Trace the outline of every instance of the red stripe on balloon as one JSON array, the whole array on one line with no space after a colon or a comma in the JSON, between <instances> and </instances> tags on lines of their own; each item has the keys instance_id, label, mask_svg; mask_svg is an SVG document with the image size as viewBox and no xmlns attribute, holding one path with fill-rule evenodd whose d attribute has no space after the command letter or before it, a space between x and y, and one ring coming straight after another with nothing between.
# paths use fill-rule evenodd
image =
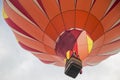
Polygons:
<instances>
[{"instance_id":1,"label":"red stripe on balloon","mask_svg":"<svg viewBox=\"0 0 120 80\"><path fill-rule=\"evenodd\" d=\"M38 25L29 14L19 2L18 0L10 0L11 3L19 10L29 19L38 26Z\"/></svg>"},{"instance_id":2,"label":"red stripe on balloon","mask_svg":"<svg viewBox=\"0 0 120 80\"><path fill-rule=\"evenodd\" d=\"M21 42L19 40L19 44L22 45L20 46L29 51L42 53L41 51L31 48L27 46Z\"/></svg>"},{"instance_id":3,"label":"red stripe on balloon","mask_svg":"<svg viewBox=\"0 0 120 80\"><path fill-rule=\"evenodd\" d=\"M5 19L9 26L19 32L31 38L37 40L29 34L23 30L18 26L9 18L8 18L6 19Z\"/></svg>"},{"instance_id":4,"label":"red stripe on balloon","mask_svg":"<svg viewBox=\"0 0 120 80\"><path fill-rule=\"evenodd\" d=\"M41 0L37 0L38 3L42 9L45 13L46 14L48 13L46 12L42 2Z\"/></svg>"},{"instance_id":5,"label":"red stripe on balloon","mask_svg":"<svg viewBox=\"0 0 120 80\"><path fill-rule=\"evenodd\" d=\"M116 0L115 2L106 14L105 16L117 5L120 1L120 0Z\"/></svg>"},{"instance_id":6,"label":"red stripe on balloon","mask_svg":"<svg viewBox=\"0 0 120 80\"><path fill-rule=\"evenodd\" d=\"M41 61L44 63L49 64L54 63L54 61L48 61L42 60L40 58L40 62Z\"/></svg>"}]
</instances>

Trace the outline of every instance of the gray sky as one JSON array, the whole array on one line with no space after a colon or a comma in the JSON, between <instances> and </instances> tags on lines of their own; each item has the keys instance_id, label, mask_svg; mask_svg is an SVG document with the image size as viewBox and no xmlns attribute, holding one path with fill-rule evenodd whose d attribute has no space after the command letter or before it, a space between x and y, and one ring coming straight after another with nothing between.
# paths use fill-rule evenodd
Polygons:
<instances>
[{"instance_id":1,"label":"gray sky","mask_svg":"<svg viewBox=\"0 0 120 80\"><path fill-rule=\"evenodd\" d=\"M1 0L0 1L0 80L74 80L74 79L68 77L64 75L64 68L53 66L55 65L49 65L41 63L39 60L30 53L24 50L20 47L15 39L15 38L12 32L3 19L1 15ZM84 67L83 70L83 74L78 76L75 80L115 80L120 80L120 53L119 53L115 55L102 62L96 66Z\"/></svg>"}]
</instances>

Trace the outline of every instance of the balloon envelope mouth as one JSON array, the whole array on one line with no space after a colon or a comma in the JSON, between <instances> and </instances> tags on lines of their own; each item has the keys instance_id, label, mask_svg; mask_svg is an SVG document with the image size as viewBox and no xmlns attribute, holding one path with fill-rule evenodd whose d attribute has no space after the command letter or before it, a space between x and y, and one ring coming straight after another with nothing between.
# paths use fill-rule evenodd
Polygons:
<instances>
[{"instance_id":1,"label":"balloon envelope mouth","mask_svg":"<svg viewBox=\"0 0 120 80\"><path fill-rule=\"evenodd\" d=\"M87 32L81 29L75 29L77 28L73 29L70 29L63 32L59 37L56 42L55 50L57 54L57 55L65 57L67 52L67 51L71 50L76 52L80 57L80 54L84 54L88 55L91 51L93 46L93 41L91 37L87 34Z\"/></svg>"},{"instance_id":2,"label":"balloon envelope mouth","mask_svg":"<svg viewBox=\"0 0 120 80\"><path fill-rule=\"evenodd\" d=\"M66 52L69 50L72 50L74 46L74 44L75 44L78 37L83 30L75 29L70 29L65 31L64 31L59 37L56 42L55 50L58 55L62 56L66 56Z\"/></svg>"}]
</instances>

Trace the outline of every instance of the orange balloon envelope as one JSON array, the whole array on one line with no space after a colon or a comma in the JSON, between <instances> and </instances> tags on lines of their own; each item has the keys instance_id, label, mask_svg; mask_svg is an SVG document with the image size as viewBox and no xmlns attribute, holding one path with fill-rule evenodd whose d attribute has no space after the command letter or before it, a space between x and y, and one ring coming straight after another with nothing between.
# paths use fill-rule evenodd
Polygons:
<instances>
[{"instance_id":1,"label":"orange balloon envelope","mask_svg":"<svg viewBox=\"0 0 120 80\"><path fill-rule=\"evenodd\" d=\"M95 65L99 63L103 60L114 54L118 53L120 50L120 0L3 0L4 7L3 12L3 16L8 25L10 26L16 37L20 45L25 49L29 51L37 57L43 62L49 64L53 64L59 66L64 66L65 63L64 60L66 57L66 55L71 56L68 54L70 50L75 51L76 51L82 61L84 67L85 66L89 65L91 66Z\"/></svg>"}]
</instances>

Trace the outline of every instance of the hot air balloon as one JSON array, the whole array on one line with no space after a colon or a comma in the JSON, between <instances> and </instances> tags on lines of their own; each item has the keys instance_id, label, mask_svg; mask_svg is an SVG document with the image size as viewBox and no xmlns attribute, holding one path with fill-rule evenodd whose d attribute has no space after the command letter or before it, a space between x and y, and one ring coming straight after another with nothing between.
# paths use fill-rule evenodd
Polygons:
<instances>
[{"instance_id":1,"label":"hot air balloon","mask_svg":"<svg viewBox=\"0 0 120 80\"><path fill-rule=\"evenodd\" d=\"M75 78L83 66L93 66L99 63L109 57L119 52L120 50L120 0L3 0L4 7L3 12L3 16L8 25L10 26L17 39L19 44L25 49L29 51L34 55L39 58L39 60L47 64L53 64L53 65L65 67L65 73L70 76L74 78Z\"/></svg>"}]
</instances>

